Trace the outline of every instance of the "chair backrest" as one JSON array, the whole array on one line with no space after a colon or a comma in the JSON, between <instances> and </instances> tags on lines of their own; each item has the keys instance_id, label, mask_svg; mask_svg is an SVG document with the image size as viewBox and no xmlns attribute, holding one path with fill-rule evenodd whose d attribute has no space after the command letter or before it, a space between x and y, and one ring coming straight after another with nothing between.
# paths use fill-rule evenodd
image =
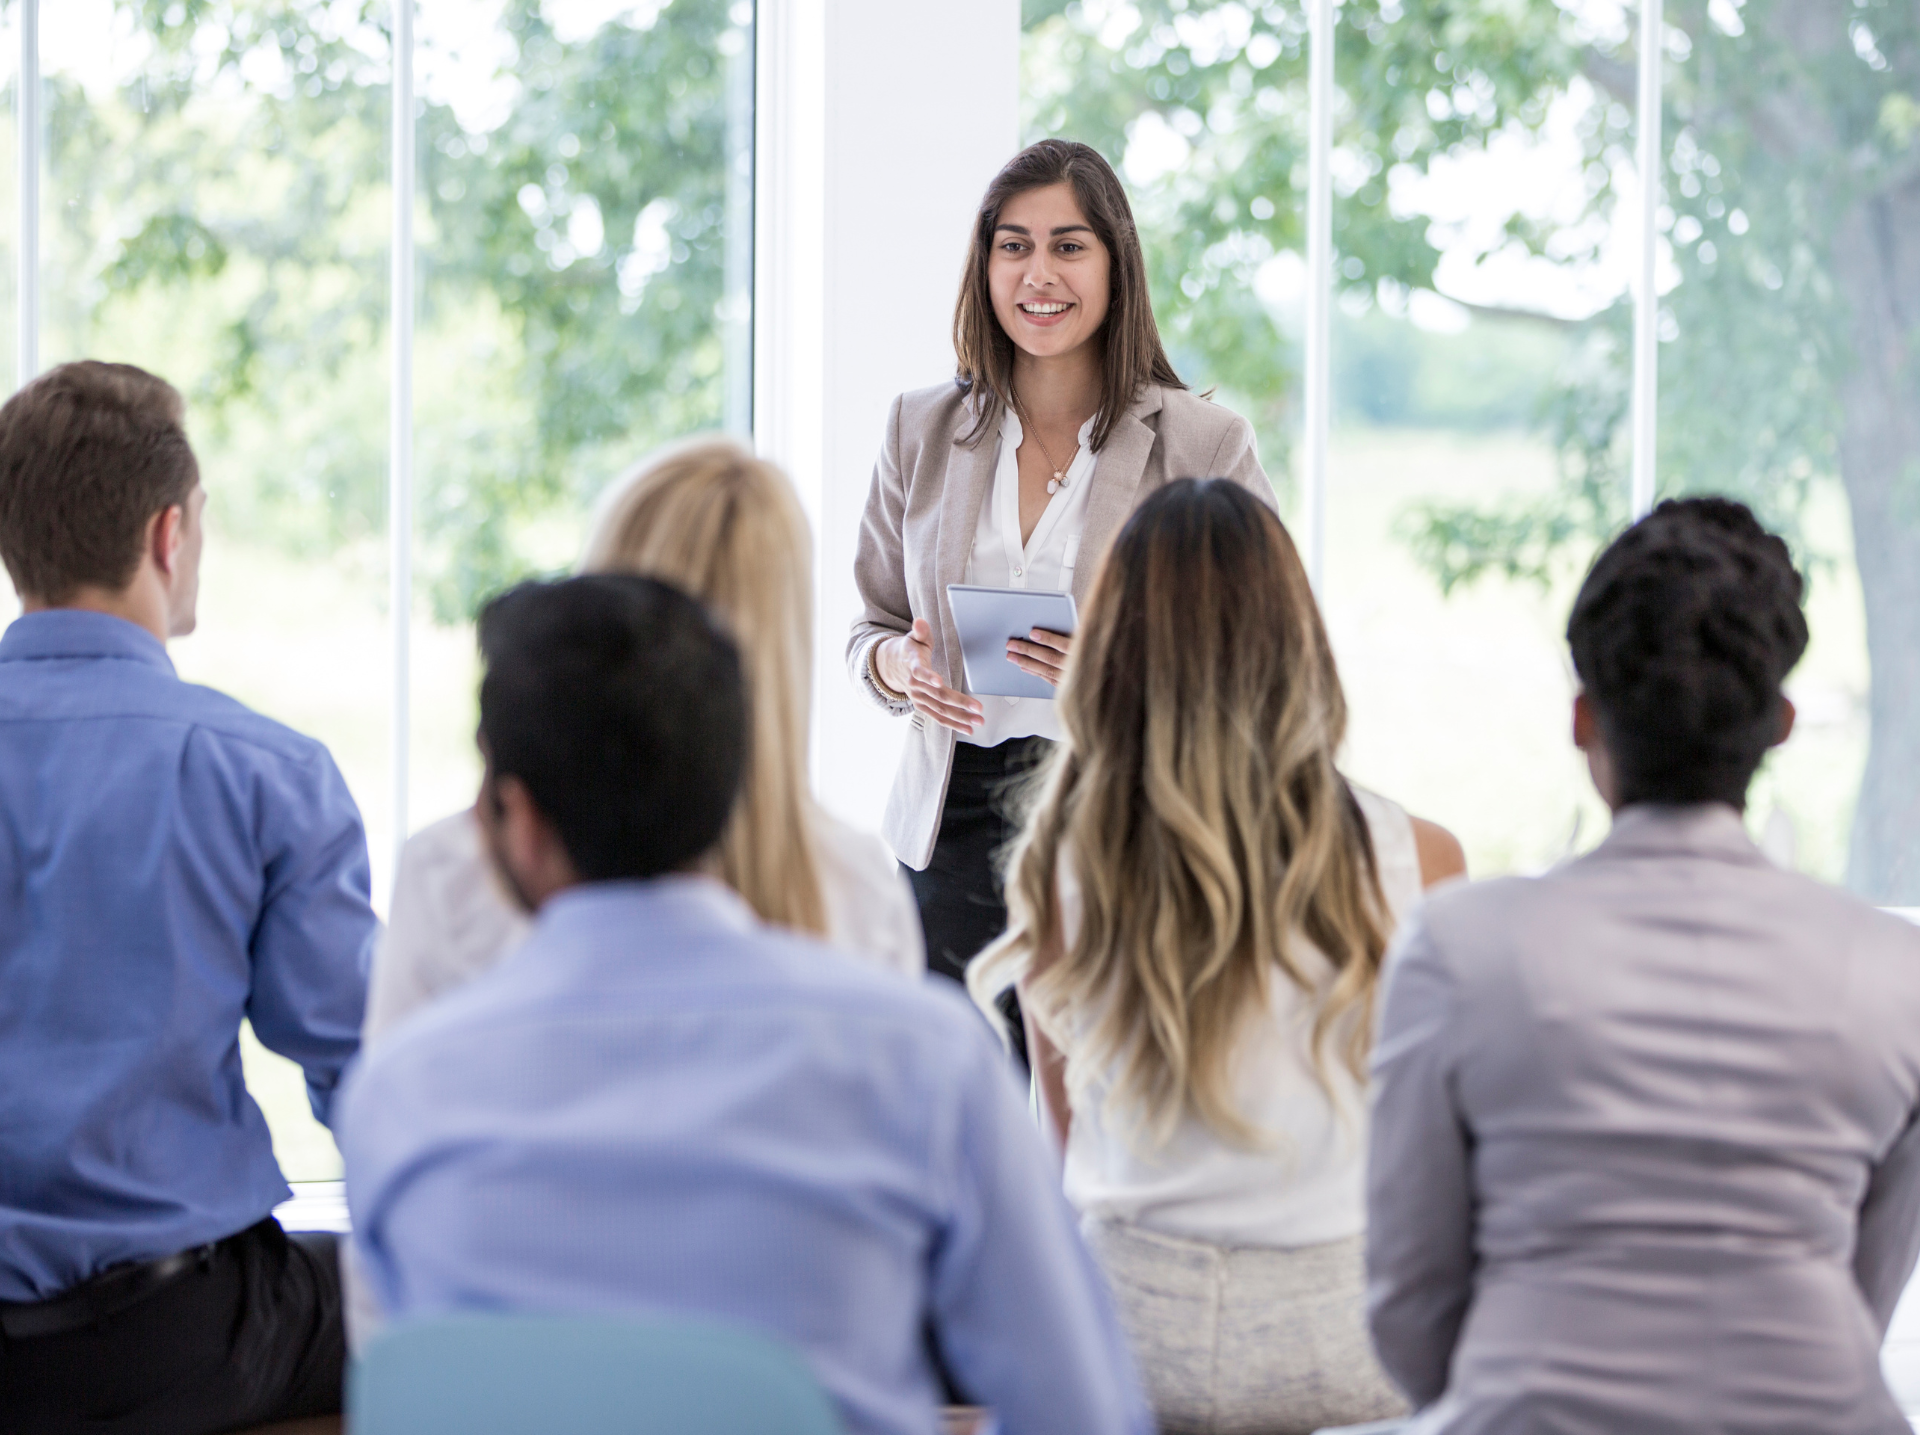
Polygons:
<instances>
[{"instance_id":1,"label":"chair backrest","mask_svg":"<svg viewBox=\"0 0 1920 1435\"><path fill-rule=\"evenodd\" d=\"M790 1350L755 1332L700 1322L564 1316L458 1315L400 1324L375 1339L356 1363L349 1382L350 1429L357 1435L762 1435L841 1435L842 1426L807 1366Z\"/></svg>"}]
</instances>

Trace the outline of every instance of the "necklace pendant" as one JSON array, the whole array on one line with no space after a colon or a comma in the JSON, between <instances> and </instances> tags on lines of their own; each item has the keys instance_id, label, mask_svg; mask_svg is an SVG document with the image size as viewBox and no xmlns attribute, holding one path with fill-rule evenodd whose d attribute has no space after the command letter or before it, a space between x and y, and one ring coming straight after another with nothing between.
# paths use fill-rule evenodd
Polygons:
<instances>
[{"instance_id":1,"label":"necklace pendant","mask_svg":"<svg viewBox=\"0 0 1920 1435\"><path fill-rule=\"evenodd\" d=\"M1057 478L1048 482L1046 490L1050 496L1056 494L1059 490L1061 485Z\"/></svg>"}]
</instances>

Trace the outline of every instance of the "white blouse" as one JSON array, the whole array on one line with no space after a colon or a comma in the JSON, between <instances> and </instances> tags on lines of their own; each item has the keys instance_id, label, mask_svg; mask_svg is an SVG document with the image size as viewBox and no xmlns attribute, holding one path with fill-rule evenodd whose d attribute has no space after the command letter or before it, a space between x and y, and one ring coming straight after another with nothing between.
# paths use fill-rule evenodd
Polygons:
<instances>
[{"instance_id":1,"label":"white blouse","mask_svg":"<svg viewBox=\"0 0 1920 1435\"><path fill-rule=\"evenodd\" d=\"M1081 1213L1174 1236L1222 1245L1296 1247L1345 1239L1364 1231L1367 1109L1364 1089L1336 1050L1325 1050L1325 1083L1317 1077L1309 1052L1316 1001L1284 976L1269 983L1269 1010L1250 1020L1230 1063L1238 1112L1269 1139L1259 1150L1231 1146L1189 1110L1165 1146L1144 1154L1132 1146L1125 1120L1111 1121L1105 1108L1111 1080L1095 1080L1073 1104L1063 1182L1069 1200ZM1396 803L1354 787L1372 838L1381 884L1396 927L1421 895L1420 869L1411 820ZM1064 936L1070 945L1079 927L1079 891L1068 864L1063 862L1060 879ZM1297 952L1331 969L1303 938Z\"/></svg>"},{"instance_id":2,"label":"white blouse","mask_svg":"<svg viewBox=\"0 0 1920 1435\"><path fill-rule=\"evenodd\" d=\"M374 957L363 1036L369 1043L432 998L494 967L527 934L529 923L498 885L470 810L429 825L409 839L402 851L387 931ZM917 977L925 968L924 940L911 888L881 841L819 811L814 834L830 943L885 968Z\"/></svg>"},{"instance_id":3,"label":"white blouse","mask_svg":"<svg viewBox=\"0 0 1920 1435\"><path fill-rule=\"evenodd\" d=\"M1065 471L1067 480L1050 498L1027 543L1021 542L1019 481L1017 452L1024 438L1019 418L1008 408L1002 420L992 492L982 507L964 579L966 585L1070 592L1084 529L1090 489L1097 460L1087 443L1097 416L1084 423L1078 434L1079 451ZM1050 699L983 696L985 720L980 731L957 740L990 748L1010 739L1036 735L1058 740L1062 735L1056 702Z\"/></svg>"}]
</instances>

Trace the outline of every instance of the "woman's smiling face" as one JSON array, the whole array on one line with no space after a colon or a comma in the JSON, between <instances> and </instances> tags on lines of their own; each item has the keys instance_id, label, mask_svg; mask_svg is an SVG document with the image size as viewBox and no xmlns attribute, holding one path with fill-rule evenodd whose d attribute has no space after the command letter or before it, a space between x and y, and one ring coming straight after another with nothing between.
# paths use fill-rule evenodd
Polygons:
<instances>
[{"instance_id":1,"label":"woman's smiling face","mask_svg":"<svg viewBox=\"0 0 1920 1435\"><path fill-rule=\"evenodd\" d=\"M1036 358L1054 358L1074 351L1098 334L1108 313L1110 290L1110 256L1081 209L1070 184L1060 183L1019 193L1002 206L994 236L987 279L997 320L1019 349Z\"/></svg>"}]
</instances>

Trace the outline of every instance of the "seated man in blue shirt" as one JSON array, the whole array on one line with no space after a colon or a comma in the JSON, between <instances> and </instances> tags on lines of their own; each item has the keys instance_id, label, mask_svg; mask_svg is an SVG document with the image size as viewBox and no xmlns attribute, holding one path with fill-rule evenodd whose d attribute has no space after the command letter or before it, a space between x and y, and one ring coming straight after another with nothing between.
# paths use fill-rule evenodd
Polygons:
<instances>
[{"instance_id":1,"label":"seated man in blue shirt","mask_svg":"<svg viewBox=\"0 0 1920 1435\"><path fill-rule=\"evenodd\" d=\"M269 1214L288 1195L263 1117L244 1087L237 1036L244 1017L265 1045L301 1063L315 1114L325 1121L336 1082L356 1048L375 921L362 823L325 748L175 675L165 643L194 629L203 497L176 390L132 366L76 362L33 380L0 409L0 553L25 609L0 640L0 1432L191 1435L339 1409L344 1349L332 1250L292 1244Z\"/></svg>"},{"instance_id":2,"label":"seated man in blue shirt","mask_svg":"<svg viewBox=\"0 0 1920 1435\"><path fill-rule=\"evenodd\" d=\"M817 942L760 925L742 900L702 870L734 803L749 730L736 652L693 600L654 580L605 574L513 589L482 614L481 741L489 759L477 808L500 876L538 920L528 941L499 967L394 1029L349 1082L341 1126L356 1244L389 1318L465 1310L657 1314L736 1322L778 1336L804 1354L853 1433L932 1435L941 1390L934 1351L970 1397L996 1408L1005 1435L1148 1432L1152 1425L1115 1319L1003 1056L960 994L873 971Z\"/></svg>"}]
</instances>

